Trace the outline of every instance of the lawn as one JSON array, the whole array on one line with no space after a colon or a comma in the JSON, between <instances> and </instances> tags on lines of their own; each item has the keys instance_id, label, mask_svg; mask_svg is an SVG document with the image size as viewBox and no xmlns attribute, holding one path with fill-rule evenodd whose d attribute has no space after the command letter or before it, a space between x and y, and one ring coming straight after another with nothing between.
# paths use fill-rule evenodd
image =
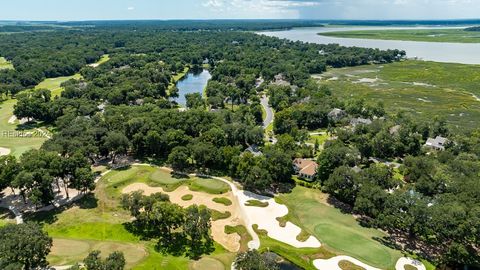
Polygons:
<instances>
[{"instance_id":1,"label":"lawn","mask_svg":"<svg viewBox=\"0 0 480 270\"><path fill-rule=\"evenodd\" d=\"M0 147L8 148L11 150L11 154L18 157L23 153L29 150L34 149L39 149L41 146L47 139L33 129L21 129L17 122L13 124L8 123L9 119L13 116L13 108L17 100L10 99L0 103Z\"/></svg>"},{"instance_id":2,"label":"lawn","mask_svg":"<svg viewBox=\"0 0 480 270\"><path fill-rule=\"evenodd\" d=\"M51 265L59 265L72 264L81 260L92 250L99 249L105 255L117 250L124 252L127 262L127 269L137 269L141 270L160 269L165 270L188 269L199 270L206 265L210 265L216 269L228 269L234 258L235 254L228 252L219 245L215 244L216 250L211 254L202 258L198 263L183 257L176 257L159 253L155 251L153 242L143 241L128 231L124 224L131 222L131 217L128 212L120 208L118 198L121 188L129 183L140 182L157 185L164 183L172 183L175 179L168 172L156 167L144 166L134 166L128 169L112 171L101 179L98 183L94 195L87 196L73 205L53 211L39 213L34 215L26 216L24 220L40 222L47 233L54 238L54 247L48 258ZM205 179L197 179L202 182ZM151 177L155 173L155 177Z\"/></svg>"},{"instance_id":3,"label":"lawn","mask_svg":"<svg viewBox=\"0 0 480 270\"><path fill-rule=\"evenodd\" d=\"M315 189L309 189L302 187L297 187L289 194L283 194L278 197L279 203L285 204L289 209L289 213L287 219L296 224L300 225L305 232L317 237L325 248L339 254L351 256L373 266L385 269L393 269L397 261L402 255L401 251L394 250L383 245L375 239L383 238L386 235L378 230L361 227L351 215L342 213L337 209L326 204L327 195Z\"/></svg>"},{"instance_id":4,"label":"lawn","mask_svg":"<svg viewBox=\"0 0 480 270\"><path fill-rule=\"evenodd\" d=\"M313 261L316 259L327 259L331 258L335 256L335 254L323 246L319 248L295 248L289 245L271 238L267 236L265 231L258 230L255 224L253 229L257 232L261 242L260 251L266 251L273 252L277 254L287 260L300 267L307 270L317 270L317 268L313 266Z\"/></svg>"},{"instance_id":5,"label":"lawn","mask_svg":"<svg viewBox=\"0 0 480 270\"><path fill-rule=\"evenodd\" d=\"M459 131L477 129L480 116L480 72L480 65L469 65L414 61L409 60L396 63L381 65L371 65L351 68L331 69L322 75L322 81L331 88L334 95L343 98L362 98L371 102L382 102L388 114L393 114L402 111L406 112L416 118L429 121L436 116L444 117L452 128Z\"/></svg>"},{"instance_id":6,"label":"lawn","mask_svg":"<svg viewBox=\"0 0 480 270\"><path fill-rule=\"evenodd\" d=\"M104 177L107 195L111 199L120 196L122 189L132 183L144 183L153 187L162 187L165 191L170 192L183 185L188 185L190 190L204 192L211 194L223 194L229 191L229 187L226 183L213 179L205 178L191 177L180 175L175 175L168 171L161 168L150 166L133 166L126 169L116 170L109 173Z\"/></svg>"},{"instance_id":7,"label":"lawn","mask_svg":"<svg viewBox=\"0 0 480 270\"><path fill-rule=\"evenodd\" d=\"M464 29L415 29L397 30L391 29L393 30L365 30L343 31L339 31L323 33L319 33L319 35L334 37L347 38L373 39L384 40L394 40L413 41L436 42L470 43L480 43L480 32L468 31L464 31Z\"/></svg>"},{"instance_id":8,"label":"lawn","mask_svg":"<svg viewBox=\"0 0 480 270\"><path fill-rule=\"evenodd\" d=\"M61 86L61 84L69 80L73 79L77 80L82 78L80 74L74 74L76 75L62 77L52 78L48 78L38 84L35 88L35 90L42 89L47 89L51 91L52 95L52 97L59 96L64 89Z\"/></svg>"},{"instance_id":9,"label":"lawn","mask_svg":"<svg viewBox=\"0 0 480 270\"><path fill-rule=\"evenodd\" d=\"M1 208L0 206L0 227L2 227L8 224L14 224L15 222L15 217L12 212L5 208Z\"/></svg>"},{"instance_id":10,"label":"lawn","mask_svg":"<svg viewBox=\"0 0 480 270\"><path fill-rule=\"evenodd\" d=\"M4 57L0 57L0 70L5 69L14 69L14 68L11 62L7 61Z\"/></svg>"}]
</instances>

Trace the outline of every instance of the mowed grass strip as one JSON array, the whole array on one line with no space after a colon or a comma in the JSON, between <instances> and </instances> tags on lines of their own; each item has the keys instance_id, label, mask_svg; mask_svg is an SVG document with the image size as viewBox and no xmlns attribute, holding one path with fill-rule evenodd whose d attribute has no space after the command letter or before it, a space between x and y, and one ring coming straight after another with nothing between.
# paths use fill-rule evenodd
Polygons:
<instances>
[{"instance_id":1,"label":"mowed grass strip","mask_svg":"<svg viewBox=\"0 0 480 270\"><path fill-rule=\"evenodd\" d=\"M277 197L278 202L286 205L289 209L288 220L302 227L302 229L316 237L326 247L339 254L351 256L375 267L386 269L393 269L398 259L403 256L401 252L382 245L378 240L382 239L386 235L378 230L365 228L360 226L353 216L341 213L341 211L326 204L327 195L318 190L301 187L297 186L290 194L283 194Z\"/></svg>"},{"instance_id":2,"label":"mowed grass strip","mask_svg":"<svg viewBox=\"0 0 480 270\"><path fill-rule=\"evenodd\" d=\"M64 89L61 85L63 83L68 81L72 79L78 80L82 78L83 77L79 74L74 74L76 75L60 77L52 78L48 78L38 84L35 88L35 90L42 89L46 89L51 91L52 97L60 96Z\"/></svg>"}]
</instances>

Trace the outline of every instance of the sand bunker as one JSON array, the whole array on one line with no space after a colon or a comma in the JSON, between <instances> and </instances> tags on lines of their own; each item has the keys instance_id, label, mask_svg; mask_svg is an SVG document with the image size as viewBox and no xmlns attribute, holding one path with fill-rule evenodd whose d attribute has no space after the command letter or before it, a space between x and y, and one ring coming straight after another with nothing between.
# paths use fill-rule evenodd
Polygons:
<instances>
[{"instance_id":1,"label":"sand bunker","mask_svg":"<svg viewBox=\"0 0 480 270\"><path fill-rule=\"evenodd\" d=\"M240 248L240 243L241 237L237 234L225 234L224 229L226 225L232 226L243 225L242 219L240 216L239 206L237 200L234 199L232 193L229 192L221 196L200 192L196 192L189 190L187 186L182 186L171 192L166 192L160 187L151 187L143 183L135 183L125 187L122 191L122 193L129 193L134 191L143 190L145 195L149 195L160 192L170 195L170 201L183 207L187 207L194 204L199 205L204 205L210 209L216 210L222 212L228 211L232 214L229 218L212 221L212 235L214 240L219 243L231 252L237 252ZM230 199L233 205L227 206L213 202L213 198L224 197ZM188 194L194 195L193 196L192 200L186 201L182 200L182 197Z\"/></svg>"},{"instance_id":2,"label":"sand bunker","mask_svg":"<svg viewBox=\"0 0 480 270\"><path fill-rule=\"evenodd\" d=\"M302 248L309 247L314 248L322 246L320 243L315 237L311 236L304 242L299 241L295 238L302 232L301 228L288 221L285 227L281 227L276 218L278 217L282 217L288 214L288 208L284 205L279 204L272 198L262 196L246 191L241 191L237 197L239 200L239 204L245 206L242 207L245 212L247 220L246 219L247 226L258 225L258 229L267 231L268 236L274 239L298 248ZM269 206L265 207L246 206L244 205L250 200L257 200L263 202L267 202Z\"/></svg>"},{"instance_id":3,"label":"sand bunker","mask_svg":"<svg viewBox=\"0 0 480 270\"><path fill-rule=\"evenodd\" d=\"M404 270L406 265L414 266L415 267L419 270L426 270L426 268L423 263L419 262L421 261L414 260L410 258L403 257L398 260L395 267L396 270Z\"/></svg>"},{"instance_id":4,"label":"sand bunker","mask_svg":"<svg viewBox=\"0 0 480 270\"><path fill-rule=\"evenodd\" d=\"M342 261L348 261L367 270L380 270L382 269L372 267L358 260L348 256L336 256L338 257L334 257L327 260L321 259L314 260L313 263L316 268L320 270L342 270L338 264Z\"/></svg>"},{"instance_id":5,"label":"sand bunker","mask_svg":"<svg viewBox=\"0 0 480 270\"><path fill-rule=\"evenodd\" d=\"M5 156L10 154L11 152L11 150L7 148L1 147L0 148L0 156Z\"/></svg>"}]
</instances>

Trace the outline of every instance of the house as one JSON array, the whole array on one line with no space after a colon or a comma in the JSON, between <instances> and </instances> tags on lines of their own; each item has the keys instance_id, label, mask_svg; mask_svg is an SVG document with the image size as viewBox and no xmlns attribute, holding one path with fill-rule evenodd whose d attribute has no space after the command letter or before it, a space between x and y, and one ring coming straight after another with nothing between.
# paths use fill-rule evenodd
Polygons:
<instances>
[{"instance_id":1,"label":"house","mask_svg":"<svg viewBox=\"0 0 480 270\"><path fill-rule=\"evenodd\" d=\"M368 119L360 118L353 118L352 120L351 118L350 124L354 127L356 127L358 125L368 125L372 124L372 120Z\"/></svg>"},{"instance_id":2,"label":"house","mask_svg":"<svg viewBox=\"0 0 480 270\"><path fill-rule=\"evenodd\" d=\"M294 160L293 165L294 169L296 173L299 177L311 180L315 177L317 173L318 165L315 161L306 159L304 159L298 158Z\"/></svg>"},{"instance_id":3,"label":"house","mask_svg":"<svg viewBox=\"0 0 480 270\"><path fill-rule=\"evenodd\" d=\"M445 145L448 141L448 139L440 136L435 137L437 138L429 138L425 144L425 146L434 150L438 150L441 151L445 150Z\"/></svg>"},{"instance_id":4,"label":"house","mask_svg":"<svg viewBox=\"0 0 480 270\"><path fill-rule=\"evenodd\" d=\"M344 110L337 108L334 109L328 113L328 118L333 121L339 121L345 117L347 116L347 114Z\"/></svg>"},{"instance_id":5,"label":"house","mask_svg":"<svg viewBox=\"0 0 480 270\"><path fill-rule=\"evenodd\" d=\"M263 154L259 149L257 145L251 145L253 146L249 146L245 151L246 152L250 152L253 156L258 157L263 155Z\"/></svg>"}]
</instances>

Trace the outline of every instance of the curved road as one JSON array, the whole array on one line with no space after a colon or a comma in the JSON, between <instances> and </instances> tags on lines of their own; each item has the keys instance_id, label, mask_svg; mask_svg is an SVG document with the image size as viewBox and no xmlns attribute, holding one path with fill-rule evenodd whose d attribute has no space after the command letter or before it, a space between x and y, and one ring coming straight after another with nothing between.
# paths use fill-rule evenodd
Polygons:
<instances>
[{"instance_id":1,"label":"curved road","mask_svg":"<svg viewBox=\"0 0 480 270\"><path fill-rule=\"evenodd\" d=\"M266 113L266 116L263 123L263 128L265 129L273 122L274 118L274 114L273 110L269 105L269 100L267 96L265 95L263 95L261 99L261 104L263 107Z\"/></svg>"}]
</instances>

